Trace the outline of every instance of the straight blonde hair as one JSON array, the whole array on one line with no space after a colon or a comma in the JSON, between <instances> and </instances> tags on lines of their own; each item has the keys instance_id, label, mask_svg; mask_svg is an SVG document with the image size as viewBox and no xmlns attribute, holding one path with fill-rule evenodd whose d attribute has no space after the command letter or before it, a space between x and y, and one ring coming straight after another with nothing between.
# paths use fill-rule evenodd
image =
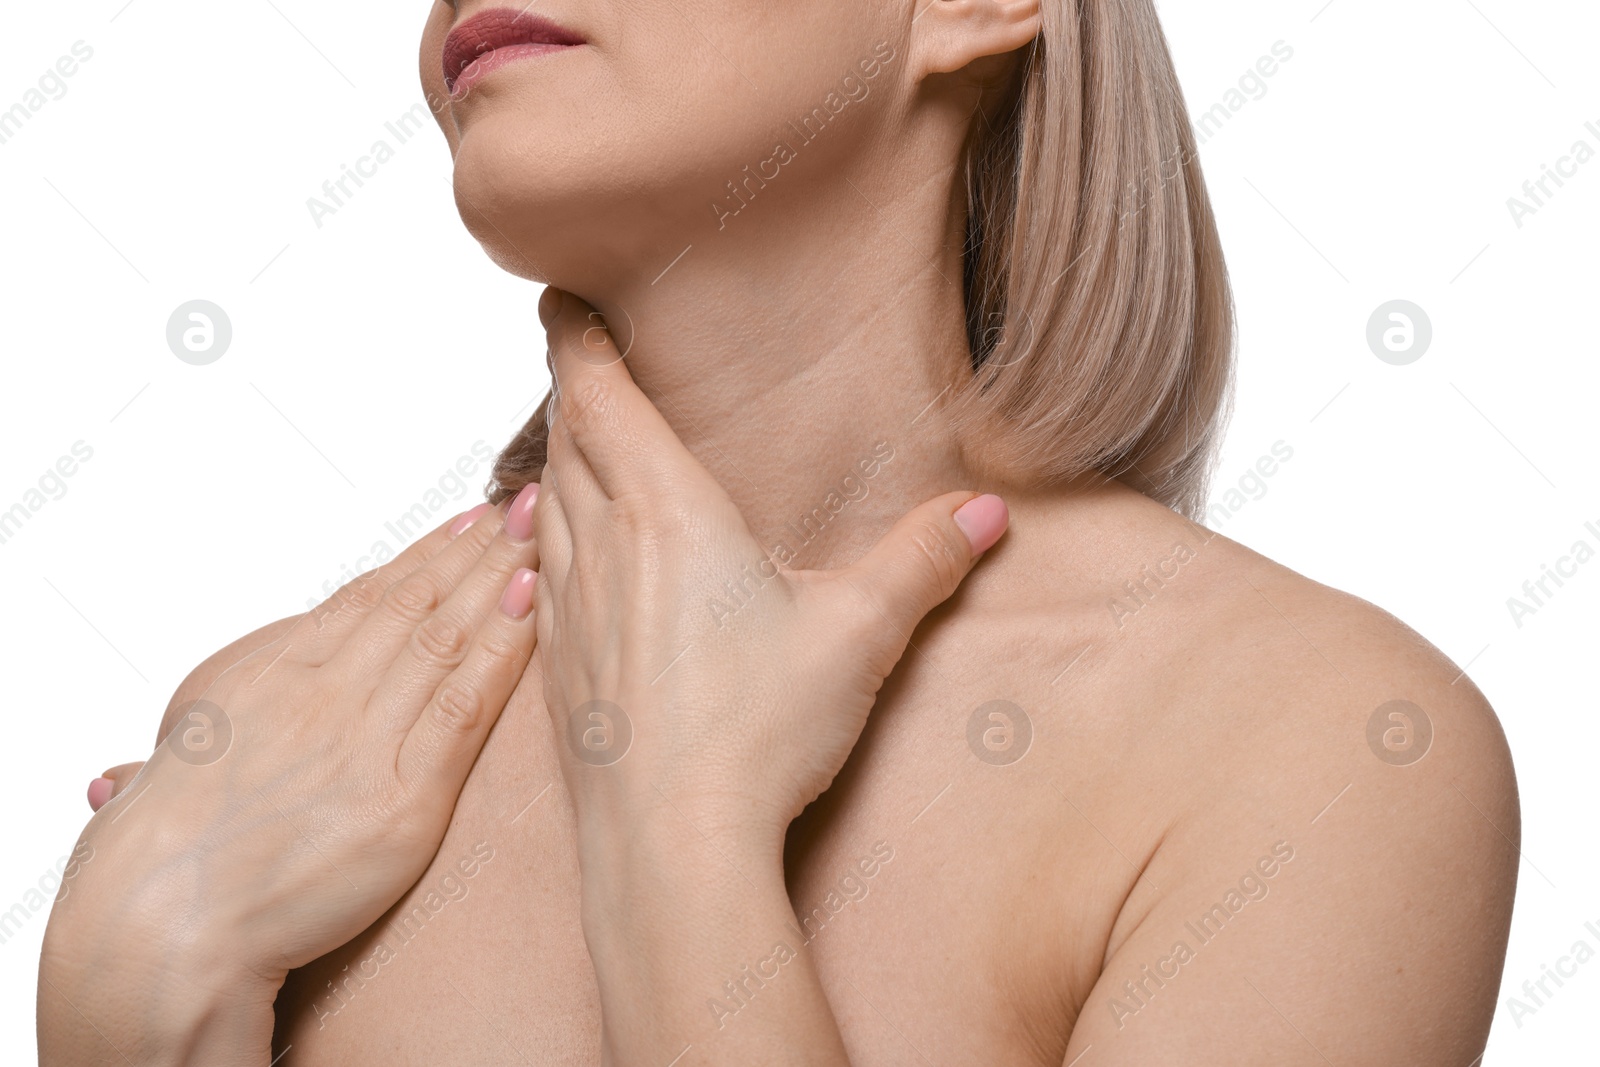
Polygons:
<instances>
[{"instance_id":1,"label":"straight blonde hair","mask_svg":"<svg viewBox=\"0 0 1600 1067\"><path fill-rule=\"evenodd\" d=\"M1180 86L1151 0L1042 0L1042 29L972 130L963 159L969 202L964 268L966 320L974 374L951 396L950 415L975 462L1007 478L1049 485L1093 473L1120 480L1191 519L1199 520L1231 393L1233 324L1231 289ZM495 463L488 499L498 503L540 477L545 459L549 396Z\"/></svg>"},{"instance_id":2,"label":"straight blonde hair","mask_svg":"<svg viewBox=\"0 0 1600 1067\"><path fill-rule=\"evenodd\" d=\"M966 156L969 213L966 270L967 325L974 359L974 379L953 403L957 426L984 443L985 461L1008 474L1047 483L1094 472L1124 481L1193 520L1203 512L1208 479L1229 407L1232 386L1233 308L1226 268L1181 89L1151 0L1043 0L1043 28L1016 71L1002 121L977 123Z\"/></svg>"}]
</instances>

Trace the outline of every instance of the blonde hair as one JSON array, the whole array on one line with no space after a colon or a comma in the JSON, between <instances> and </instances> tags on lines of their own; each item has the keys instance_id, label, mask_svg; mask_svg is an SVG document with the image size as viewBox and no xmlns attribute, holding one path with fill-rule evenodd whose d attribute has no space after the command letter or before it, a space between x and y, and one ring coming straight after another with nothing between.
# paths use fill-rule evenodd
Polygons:
<instances>
[{"instance_id":1,"label":"blonde hair","mask_svg":"<svg viewBox=\"0 0 1600 1067\"><path fill-rule=\"evenodd\" d=\"M974 373L952 396L949 410L961 439L982 443L973 460L1003 477L1049 484L1095 472L1123 481L1192 519L1199 519L1231 391L1233 314L1225 265L1180 86L1151 0L1042 0L1042 28L968 138L964 162L969 204L964 264L967 328ZM541 475L549 397L496 461L489 499L498 502Z\"/></svg>"}]
</instances>

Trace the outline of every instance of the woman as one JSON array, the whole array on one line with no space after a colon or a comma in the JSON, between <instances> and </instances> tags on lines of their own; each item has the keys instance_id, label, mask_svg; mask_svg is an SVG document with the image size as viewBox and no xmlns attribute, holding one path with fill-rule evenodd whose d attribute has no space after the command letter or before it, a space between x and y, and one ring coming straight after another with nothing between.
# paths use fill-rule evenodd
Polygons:
<instances>
[{"instance_id":1,"label":"woman","mask_svg":"<svg viewBox=\"0 0 1600 1067\"><path fill-rule=\"evenodd\" d=\"M1151 5L1143 0L821 0L803 5L602 0L518 8L435 2L422 42L422 76L453 152L460 214L497 264L552 287L541 302L557 392L501 458L492 497L312 612L253 633L199 666L173 697L153 759L96 781L84 863L52 917L40 977L43 1062L362 1063L1148 1063L1152 1062L1469 1064L1484 1048L1505 947L1517 865L1518 811L1510 759L1492 710L1452 663L1384 612L1296 575L1196 525L1225 402L1232 323L1222 260L1180 96Z\"/></svg>"}]
</instances>

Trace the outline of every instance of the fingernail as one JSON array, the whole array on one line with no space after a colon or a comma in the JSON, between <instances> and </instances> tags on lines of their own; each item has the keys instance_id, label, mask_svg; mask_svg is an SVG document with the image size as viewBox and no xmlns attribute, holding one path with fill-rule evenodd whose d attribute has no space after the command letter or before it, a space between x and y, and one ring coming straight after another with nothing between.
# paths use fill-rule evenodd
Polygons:
<instances>
[{"instance_id":1,"label":"fingernail","mask_svg":"<svg viewBox=\"0 0 1600 1067\"><path fill-rule=\"evenodd\" d=\"M533 510L539 491L539 483L530 483L521 490L508 509L503 529L508 536L517 541L527 541L533 536Z\"/></svg>"},{"instance_id":2,"label":"fingernail","mask_svg":"<svg viewBox=\"0 0 1600 1067\"><path fill-rule=\"evenodd\" d=\"M89 784L87 792L87 799L92 811L98 811L110 799L116 783L111 779L103 777L95 777Z\"/></svg>"},{"instance_id":3,"label":"fingernail","mask_svg":"<svg viewBox=\"0 0 1600 1067\"><path fill-rule=\"evenodd\" d=\"M532 608L536 572L527 568L522 568L515 572L503 594L499 605L502 612L510 618L519 620L527 616Z\"/></svg>"},{"instance_id":4,"label":"fingernail","mask_svg":"<svg viewBox=\"0 0 1600 1067\"><path fill-rule=\"evenodd\" d=\"M1009 519L1008 510L1003 500L994 494L985 494L971 500L955 512L953 518L968 539L974 555L982 553L996 543L1007 527Z\"/></svg>"},{"instance_id":5,"label":"fingernail","mask_svg":"<svg viewBox=\"0 0 1600 1067\"><path fill-rule=\"evenodd\" d=\"M448 532L451 537L458 536L466 530L489 510L491 505L487 503L482 503L461 514L450 527Z\"/></svg>"},{"instance_id":6,"label":"fingernail","mask_svg":"<svg viewBox=\"0 0 1600 1067\"><path fill-rule=\"evenodd\" d=\"M538 305L538 312L542 325L548 328L559 312L563 302L563 294L560 290L552 286L547 286L541 295Z\"/></svg>"}]
</instances>

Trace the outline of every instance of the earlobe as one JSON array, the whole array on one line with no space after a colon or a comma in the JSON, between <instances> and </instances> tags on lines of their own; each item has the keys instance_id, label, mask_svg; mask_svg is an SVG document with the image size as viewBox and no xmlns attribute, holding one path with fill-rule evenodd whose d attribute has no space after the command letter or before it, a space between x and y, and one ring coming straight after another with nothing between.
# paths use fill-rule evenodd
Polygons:
<instances>
[{"instance_id":1,"label":"earlobe","mask_svg":"<svg viewBox=\"0 0 1600 1067\"><path fill-rule=\"evenodd\" d=\"M980 60L1016 51L1030 44L1042 30L1041 0L921 0L913 25L913 38L920 76L957 72Z\"/></svg>"}]
</instances>

